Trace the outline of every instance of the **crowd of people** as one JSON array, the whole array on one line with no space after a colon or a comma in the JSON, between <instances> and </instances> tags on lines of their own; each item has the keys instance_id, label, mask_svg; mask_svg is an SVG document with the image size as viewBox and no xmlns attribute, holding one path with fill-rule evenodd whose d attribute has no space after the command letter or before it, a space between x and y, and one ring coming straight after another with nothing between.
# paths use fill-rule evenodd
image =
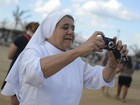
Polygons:
<instances>
[{"instance_id":1,"label":"crowd of people","mask_svg":"<svg viewBox=\"0 0 140 105\"><path fill-rule=\"evenodd\" d=\"M102 50L105 46L105 43L102 37L97 37L98 35L105 36L103 32L99 31L94 31L90 38L86 40L83 44L71 50L71 45L73 44L75 36L75 21L73 16L69 14L61 12L55 11L47 15L47 16L39 26L38 22L36 27L35 25L35 29L33 32L30 28L30 33L32 37L30 40L26 41L26 43L16 58L9 71L5 79L5 83L2 89L2 94L8 96L13 96L13 94L15 99L16 97L16 102L13 102L13 105L45 105L62 105L79 105L81 96L82 96L83 88L92 89L97 90L103 87L113 87L115 84L115 76L117 72L119 65L112 51L107 51L108 57L105 65L98 65L92 66L88 64L86 65L84 61L80 57L86 56L93 52L97 52ZM127 56L128 52L127 45L120 40L118 42L116 37L112 38L118 49L122 55ZM10 47L10 54L13 56L16 51L12 53L11 49L18 49L17 42L16 40L11 46L13 46L13 48ZM119 83L120 87L124 85L123 83ZM128 69L124 65L125 70ZM24 42L20 41L21 45ZM125 85L126 87L130 87L130 83L129 86ZM118 99L120 94L117 94ZM29 39L26 36L25 39ZM120 70L123 72L123 69ZM125 100L125 97L122 98ZM23 38L20 40L24 40Z\"/></svg>"}]
</instances>

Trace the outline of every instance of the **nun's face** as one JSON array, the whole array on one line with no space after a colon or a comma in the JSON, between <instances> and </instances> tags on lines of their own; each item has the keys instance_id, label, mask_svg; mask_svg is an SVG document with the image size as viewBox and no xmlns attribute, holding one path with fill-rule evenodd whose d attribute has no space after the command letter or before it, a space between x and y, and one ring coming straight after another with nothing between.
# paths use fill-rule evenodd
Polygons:
<instances>
[{"instance_id":1,"label":"nun's face","mask_svg":"<svg viewBox=\"0 0 140 105\"><path fill-rule=\"evenodd\" d=\"M49 42L59 49L64 51L69 48L70 48L74 40L75 36L74 29L75 29L74 22L70 17L66 16L62 18L57 25L55 30L53 34L48 40Z\"/></svg>"}]
</instances>

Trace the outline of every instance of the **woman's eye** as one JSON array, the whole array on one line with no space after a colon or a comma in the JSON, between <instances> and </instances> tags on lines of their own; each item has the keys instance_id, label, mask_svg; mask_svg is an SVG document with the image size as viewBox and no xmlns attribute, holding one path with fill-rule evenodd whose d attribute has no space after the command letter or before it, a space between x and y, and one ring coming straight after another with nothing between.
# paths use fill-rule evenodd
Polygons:
<instances>
[{"instance_id":1,"label":"woman's eye","mask_svg":"<svg viewBox=\"0 0 140 105\"><path fill-rule=\"evenodd\" d=\"M67 30L69 28L67 27L62 27L62 29Z\"/></svg>"},{"instance_id":2,"label":"woman's eye","mask_svg":"<svg viewBox=\"0 0 140 105\"><path fill-rule=\"evenodd\" d=\"M68 27L62 27L62 29L67 30L70 28ZM74 32L75 28L75 27L71 27L71 28Z\"/></svg>"}]
</instances>

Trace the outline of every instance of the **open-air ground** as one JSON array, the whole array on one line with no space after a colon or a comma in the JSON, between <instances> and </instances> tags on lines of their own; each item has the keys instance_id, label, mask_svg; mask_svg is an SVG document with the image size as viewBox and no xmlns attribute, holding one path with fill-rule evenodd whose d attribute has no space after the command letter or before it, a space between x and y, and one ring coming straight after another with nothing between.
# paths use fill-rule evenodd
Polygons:
<instances>
[{"instance_id":1,"label":"open-air ground","mask_svg":"<svg viewBox=\"0 0 140 105\"><path fill-rule=\"evenodd\" d=\"M110 95L109 97L103 96L99 90L97 91L90 90L84 89L83 95L81 99L80 105L140 105L140 70L136 70L133 75L133 80L130 88L129 89L126 101L127 102L123 103L119 100L116 100L114 97L116 93L116 85L114 88L110 88L109 91ZM8 47L0 46L0 87L2 83L6 74L10 64L10 60L7 59L7 57ZM2 95L0 93L0 105L10 105L10 98ZM118 79L116 75L116 84Z\"/></svg>"}]
</instances>

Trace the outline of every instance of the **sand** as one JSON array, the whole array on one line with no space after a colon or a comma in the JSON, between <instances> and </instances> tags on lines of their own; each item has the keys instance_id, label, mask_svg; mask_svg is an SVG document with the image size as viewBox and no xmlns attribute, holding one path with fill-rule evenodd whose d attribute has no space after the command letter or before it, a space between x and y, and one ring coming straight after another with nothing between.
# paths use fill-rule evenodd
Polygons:
<instances>
[{"instance_id":1,"label":"sand","mask_svg":"<svg viewBox=\"0 0 140 105\"><path fill-rule=\"evenodd\" d=\"M119 100L116 100L114 97L116 93L116 84L115 86L115 87L109 89L110 96L108 97L102 95L100 91L101 90L90 90L84 89L80 104L81 105L140 105L140 70L136 70L133 75L133 79L131 87L129 89L126 101L127 102L123 103ZM8 69L10 64L10 60L7 59L8 47L0 46L0 87L2 83L2 81L3 81ZM0 105L10 105L10 98L2 95L0 93ZM116 75L115 81L116 79L116 83L117 83L118 78Z\"/></svg>"}]
</instances>

